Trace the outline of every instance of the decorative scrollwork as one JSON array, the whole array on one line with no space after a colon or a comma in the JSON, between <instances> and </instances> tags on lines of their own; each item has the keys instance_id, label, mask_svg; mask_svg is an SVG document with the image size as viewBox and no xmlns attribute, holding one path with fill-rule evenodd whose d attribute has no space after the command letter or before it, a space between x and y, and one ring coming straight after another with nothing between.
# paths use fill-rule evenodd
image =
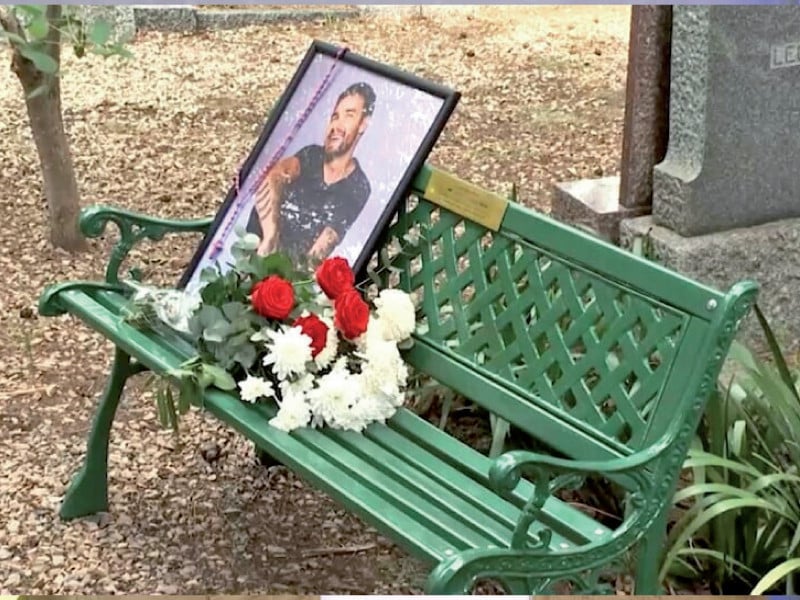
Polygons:
<instances>
[{"instance_id":1,"label":"decorative scrollwork","mask_svg":"<svg viewBox=\"0 0 800 600\"><path fill-rule=\"evenodd\" d=\"M146 238L156 241L160 240L168 233L207 232L213 220L209 218L189 220L172 220L149 216L117 208L97 205L82 210L79 223L81 231L86 237L93 238L101 236L109 222L114 222L120 233L119 239L112 250L106 270L105 280L110 283L119 283L119 267L137 243ZM132 270L134 278L138 278L136 270Z\"/></svg>"}]
</instances>

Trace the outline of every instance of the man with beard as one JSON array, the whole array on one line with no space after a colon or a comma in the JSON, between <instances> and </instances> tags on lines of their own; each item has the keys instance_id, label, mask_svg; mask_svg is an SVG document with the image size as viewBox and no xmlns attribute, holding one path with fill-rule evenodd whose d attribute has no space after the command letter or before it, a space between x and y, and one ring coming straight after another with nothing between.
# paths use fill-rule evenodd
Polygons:
<instances>
[{"instance_id":1,"label":"man with beard","mask_svg":"<svg viewBox=\"0 0 800 600\"><path fill-rule=\"evenodd\" d=\"M246 229L262 238L257 253L264 255L279 250L297 259L306 257L324 259L343 238L364 207L371 192L370 184L358 161L353 155L358 142L366 130L374 110L375 92L364 82L351 85L341 93L331 114L325 133L324 145L309 144L292 156L281 160L269 172L255 193L255 204Z\"/></svg>"}]
</instances>

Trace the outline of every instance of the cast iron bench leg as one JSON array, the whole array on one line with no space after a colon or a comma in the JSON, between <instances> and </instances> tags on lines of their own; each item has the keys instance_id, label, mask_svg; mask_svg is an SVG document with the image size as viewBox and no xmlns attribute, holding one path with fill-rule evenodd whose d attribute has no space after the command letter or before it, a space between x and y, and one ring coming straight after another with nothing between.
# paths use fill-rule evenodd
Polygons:
<instances>
[{"instance_id":1,"label":"cast iron bench leg","mask_svg":"<svg viewBox=\"0 0 800 600\"><path fill-rule=\"evenodd\" d=\"M668 511L668 505L653 523L641 542L641 549L638 556L635 579L635 595L660 595L664 593L658 582L658 572L662 552L664 548Z\"/></svg>"},{"instance_id":2,"label":"cast iron bench leg","mask_svg":"<svg viewBox=\"0 0 800 600\"><path fill-rule=\"evenodd\" d=\"M60 510L61 519L67 520L107 511L108 505L107 463L110 432L122 392L126 381L131 372L129 355L116 347L112 370L92 425L87 445L87 451L83 466L75 476L66 494Z\"/></svg>"}]
</instances>

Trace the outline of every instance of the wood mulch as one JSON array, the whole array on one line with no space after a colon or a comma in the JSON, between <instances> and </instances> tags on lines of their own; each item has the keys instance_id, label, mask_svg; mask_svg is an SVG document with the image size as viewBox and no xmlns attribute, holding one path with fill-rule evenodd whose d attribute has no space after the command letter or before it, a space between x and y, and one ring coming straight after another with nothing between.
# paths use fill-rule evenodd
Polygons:
<instances>
[{"instance_id":1,"label":"wood mulch","mask_svg":"<svg viewBox=\"0 0 800 600\"><path fill-rule=\"evenodd\" d=\"M129 389L121 406L110 449L110 513L64 524L56 515L65 487L82 460L86 436L111 357L111 345L73 318L37 318L35 305L44 285L65 279L100 278L116 233L112 229L85 254L74 257L52 249L47 242L45 198L19 84L8 68L0 70L0 271L0 438L0 593L66 594L421 593L426 572L421 565L328 499L281 469L267 470L256 463L251 446L212 419L195 412L186 417L179 439L158 428L153 393L140 381ZM257 138L269 109L286 85L313 38L347 45L354 51L459 89L464 96L430 158L431 162L504 195L515 182L524 203L547 212L554 182L619 172L630 6L534 6L448 7L426 6L401 16L377 12L346 21L290 23L190 35L145 31L130 46L135 58L125 61L89 56L79 61L65 48L63 108L85 204L107 203L166 217L191 217L216 212L237 168ZM134 257L155 283L175 282L198 240L192 236L143 245Z\"/></svg>"}]
</instances>

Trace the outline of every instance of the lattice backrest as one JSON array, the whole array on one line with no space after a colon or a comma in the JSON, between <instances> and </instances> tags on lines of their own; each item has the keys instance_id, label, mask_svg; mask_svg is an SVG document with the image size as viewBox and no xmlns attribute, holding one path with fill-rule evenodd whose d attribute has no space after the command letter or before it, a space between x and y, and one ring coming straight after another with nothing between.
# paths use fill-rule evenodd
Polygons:
<instances>
[{"instance_id":1,"label":"lattice backrest","mask_svg":"<svg viewBox=\"0 0 800 600\"><path fill-rule=\"evenodd\" d=\"M655 289L647 290L649 269L666 282L664 270L612 246L599 244L587 235L512 204L499 231L491 231L423 199L419 193L411 197L391 228L385 248L399 272L401 287L418 295L423 326L427 328L408 358L422 372L444 358L462 367L442 381L479 403L557 447L567 431L584 438L586 443L559 448L576 457L595 458L598 445L617 454L628 454L656 436L653 427L666 428L666 420L653 418L673 373L687 330L696 317L691 310L662 299ZM719 298L717 293L675 276L675 296L688 295L689 307L708 298ZM671 399L670 412L683 410L680 397ZM489 398L480 395L490 382L493 391Z\"/></svg>"}]
</instances>

